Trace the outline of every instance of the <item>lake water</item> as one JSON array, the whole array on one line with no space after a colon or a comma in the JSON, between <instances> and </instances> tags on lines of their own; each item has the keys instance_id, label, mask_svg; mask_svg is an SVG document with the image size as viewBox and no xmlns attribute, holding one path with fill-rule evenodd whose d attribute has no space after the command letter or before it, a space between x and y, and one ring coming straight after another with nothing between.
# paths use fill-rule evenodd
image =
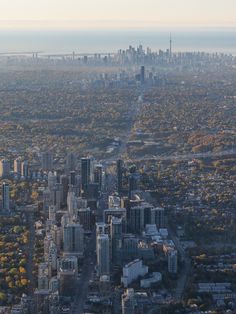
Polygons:
<instances>
[{"instance_id":1,"label":"lake water","mask_svg":"<svg viewBox=\"0 0 236 314\"><path fill-rule=\"evenodd\" d=\"M69 53L73 51L80 53L91 52L115 52L120 48L124 49L131 45L136 46L141 44L145 47L149 46L152 50L167 49L169 45L169 35L171 30L173 39L173 51L195 51L222 52L231 53L236 55L236 27L229 29L212 29L184 30L166 29L162 30L158 29L144 30L70 30L37 30L33 31L25 30L0 30L0 52L42 51L46 53Z\"/></svg>"}]
</instances>

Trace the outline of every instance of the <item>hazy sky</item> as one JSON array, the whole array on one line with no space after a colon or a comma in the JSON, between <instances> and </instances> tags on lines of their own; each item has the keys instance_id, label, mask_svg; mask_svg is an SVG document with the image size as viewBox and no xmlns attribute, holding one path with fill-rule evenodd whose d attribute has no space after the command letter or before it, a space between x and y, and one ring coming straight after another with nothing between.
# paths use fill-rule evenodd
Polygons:
<instances>
[{"instance_id":1,"label":"hazy sky","mask_svg":"<svg viewBox=\"0 0 236 314\"><path fill-rule=\"evenodd\" d=\"M184 26L236 26L236 0L0 0L0 28L9 27L53 27L92 28L96 27L107 28L146 27L175 25Z\"/></svg>"}]
</instances>

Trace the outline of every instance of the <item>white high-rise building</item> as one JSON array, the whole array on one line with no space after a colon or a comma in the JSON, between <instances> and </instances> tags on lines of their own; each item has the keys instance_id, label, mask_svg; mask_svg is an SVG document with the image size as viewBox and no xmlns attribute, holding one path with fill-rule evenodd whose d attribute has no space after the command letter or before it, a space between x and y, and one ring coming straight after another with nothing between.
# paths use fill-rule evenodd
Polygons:
<instances>
[{"instance_id":1,"label":"white high-rise building","mask_svg":"<svg viewBox=\"0 0 236 314\"><path fill-rule=\"evenodd\" d=\"M74 215L76 213L77 205L77 199L74 192L69 191L67 197L67 203L68 211L70 215Z\"/></svg>"},{"instance_id":2,"label":"white high-rise building","mask_svg":"<svg viewBox=\"0 0 236 314\"><path fill-rule=\"evenodd\" d=\"M21 177L25 178L26 180L29 176L29 165L27 160L26 160L22 162L21 165Z\"/></svg>"},{"instance_id":3,"label":"white high-rise building","mask_svg":"<svg viewBox=\"0 0 236 314\"><path fill-rule=\"evenodd\" d=\"M14 160L14 173L18 178L22 175L21 174L22 160L20 157Z\"/></svg>"},{"instance_id":4,"label":"white high-rise building","mask_svg":"<svg viewBox=\"0 0 236 314\"><path fill-rule=\"evenodd\" d=\"M108 277L110 274L110 243L108 234L98 234L97 239L97 260L98 272L99 276L107 275Z\"/></svg>"},{"instance_id":5,"label":"white high-rise building","mask_svg":"<svg viewBox=\"0 0 236 314\"><path fill-rule=\"evenodd\" d=\"M145 276L148 272L148 266L143 265L143 264L142 260L137 259L129 263L123 267L123 275L121 279L122 284L123 282L124 287L128 287L130 283L131 283L135 280L140 276Z\"/></svg>"}]
</instances>

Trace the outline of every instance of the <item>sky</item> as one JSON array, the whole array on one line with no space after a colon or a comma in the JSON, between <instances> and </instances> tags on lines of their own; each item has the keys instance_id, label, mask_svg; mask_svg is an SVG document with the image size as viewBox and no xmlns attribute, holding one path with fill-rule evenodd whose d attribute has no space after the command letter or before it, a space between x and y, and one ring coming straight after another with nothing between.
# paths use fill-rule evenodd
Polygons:
<instances>
[{"instance_id":1,"label":"sky","mask_svg":"<svg viewBox=\"0 0 236 314\"><path fill-rule=\"evenodd\" d=\"M88 29L101 28L105 29L126 28L138 28L174 26L181 27L197 27L201 26L208 27L236 27L236 0L0 0L0 29L9 28L61 28Z\"/></svg>"}]
</instances>

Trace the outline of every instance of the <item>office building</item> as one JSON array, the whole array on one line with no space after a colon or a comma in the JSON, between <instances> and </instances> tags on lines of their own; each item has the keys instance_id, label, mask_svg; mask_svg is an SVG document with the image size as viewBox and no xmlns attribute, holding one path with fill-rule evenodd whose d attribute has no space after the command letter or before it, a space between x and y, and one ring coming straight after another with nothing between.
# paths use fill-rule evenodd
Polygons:
<instances>
[{"instance_id":1,"label":"office building","mask_svg":"<svg viewBox=\"0 0 236 314\"><path fill-rule=\"evenodd\" d=\"M138 190L139 174L137 173L131 173L129 177L129 199L132 199L133 195L133 191L134 192Z\"/></svg>"},{"instance_id":2,"label":"office building","mask_svg":"<svg viewBox=\"0 0 236 314\"><path fill-rule=\"evenodd\" d=\"M71 152L72 153L68 153L66 157L66 166L65 164L66 169L68 172L76 170L77 163L77 159L75 154Z\"/></svg>"},{"instance_id":3,"label":"office building","mask_svg":"<svg viewBox=\"0 0 236 314\"><path fill-rule=\"evenodd\" d=\"M110 225L110 229L111 247L111 258L113 263L118 262L122 252L122 220L121 218L111 217Z\"/></svg>"},{"instance_id":4,"label":"office building","mask_svg":"<svg viewBox=\"0 0 236 314\"><path fill-rule=\"evenodd\" d=\"M75 223L72 223L65 225L63 229L63 241L64 255L74 255L79 257L83 257L84 249L84 230L81 224Z\"/></svg>"},{"instance_id":5,"label":"office building","mask_svg":"<svg viewBox=\"0 0 236 314\"><path fill-rule=\"evenodd\" d=\"M143 206L138 206L130 208L130 222L128 225L130 229L131 232L137 234L141 233L144 229L145 225L144 218L144 213L145 207Z\"/></svg>"},{"instance_id":6,"label":"office building","mask_svg":"<svg viewBox=\"0 0 236 314\"><path fill-rule=\"evenodd\" d=\"M94 171L94 183L97 183L98 185L98 189L100 193L102 191L103 181L103 166L101 165L96 165Z\"/></svg>"},{"instance_id":7,"label":"office building","mask_svg":"<svg viewBox=\"0 0 236 314\"><path fill-rule=\"evenodd\" d=\"M172 274L177 274L178 270L178 255L177 250L169 250L167 254L168 258L168 272Z\"/></svg>"},{"instance_id":8,"label":"office building","mask_svg":"<svg viewBox=\"0 0 236 314\"><path fill-rule=\"evenodd\" d=\"M109 196L108 199L108 208L120 208L121 206L121 198L117 196L113 195L111 196Z\"/></svg>"},{"instance_id":9,"label":"office building","mask_svg":"<svg viewBox=\"0 0 236 314\"><path fill-rule=\"evenodd\" d=\"M20 157L14 160L14 175L18 177L19 179L21 176L22 160Z\"/></svg>"},{"instance_id":10,"label":"office building","mask_svg":"<svg viewBox=\"0 0 236 314\"><path fill-rule=\"evenodd\" d=\"M90 209L91 208L82 208L78 210L78 216L80 224L82 225L85 232L90 232L92 229L92 213Z\"/></svg>"},{"instance_id":11,"label":"office building","mask_svg":"<svg viewBox=\"0 0 236 314\"><path fill-rule=\"evenodd\" d=\"M109 236L106 234L98 234L97 239L97 263L98 275L101 276L105 275L109 276L110 274L110 243Z\"/></svg>"},{"instance_id":12,"label":"office building","mask_svg":"<svg viewBox=\"0 0 236 314\"><path fill-rule=\"evenodd\" d=\"M81 187L83 192L86 192L88 187L88 185L91 181L91 167L92 167L91 163L91 159L89 158L81 158Z\"/></svg>"},{"instance_id":13,"label":"office building","mask_svg":"<svg viewBox=\"0 0 236 314\"><path fill-rule=\"evenodd\" d=\"M51 193L49 189L45 189L43 192L43 209L46 213L49 209L50 204L51 206Z\"/></svg>"},{"instance_id":14,"label":"office building","mask_svg":"<svg viewBox=\"0 0 236 314\"><path fill-rule=\"evenodd\" d=\"M151 208L151 222L149 223L154 224L156 225L158 229L163 228L165 228L165 212L164 208Z\"/></svg>"},{"instance_id":15,"label":"office building","mask_svg":"<svg viewBox=\"0 0 236 314\"><path fill-rule=\"evenodd\" d=\"M129 288L131 289L126 289L126 290L122 296L122 303L121 301L122 307L122 314L134 314L135 312L135 300L134 289Z\"/></svg>"},{"instance_id":16,"label":"office building","mask_svg":"<svg viewBox=\"0 0 236 314\"><path fill-rule=\"evenodd\" d=\"M41 156L41 167L43 171L51 171L53 168L53 154L50 152L43 152Z\"/></svg>"},{"instance_id":17,"label":"office building","mask_svg":"<svg viewBox=\"0 0 236 314\"><path fill-rule=\"evenodd\" d=\"M127 288L131 283L140 277L141 277L145 276L148 272L148 266L143 265L143 264L142 260L138 259L135 260L127 264L123 267L123 275L121 279L121 283Z\"/></svg>"},{"instance_id":18,"label":"office building","mask_svg":"<svg viewBox=\"0 0 236 314\"><path fill-rule=\"evenodd\" d=\"M122 256L124 261L131 261L135 259L138 255L138 239L134 236L136 235L130 234L125 234L123 237L123 245L122 243L123 256Z\"/></svg>"},{"instance_id":19,"label":"office building","mask_svg":"<svg viewBox=\"0 0 236 314\"><path fill-rule=\"evenodd\" d=\"M48 265L48 263L40 263L38 267L38 290L48 290L49 286L50 273Z\"/></svg>"},{"instance_id":20,"label":"office building","mask_svg":"<svg viewBox=\"0 0 236 314\"><path fill-rule=\"evenodd\" d=\"M62 186L62 205L65 206L66 204L68 191L69 189L69 179L67 175L61 175L60 178L60 183Z\"/></svg>"},{"instance_id":21,"label":"office building","mask_svg":"<svg viewBox=\"0 0 236 314\"><path fill-rule=\"evenodd\" d=\"M103 221L106 223L110 223L111 217L122 218L123 218L123 221L126 221L126 209L124 208L110 208L105 210L104 209L103 216Z\"/></svg>"},{"instance_id":22,"label":"office building","mask_svg":"<svg viewBox=\"0 0 236 314\"><path fill-rule=\"evenodd\" d=\"M123 178L124 164L123 160L118 160L117 163L117 186L118 194L120 195L123 191Z\"/></svg>"},{"instance_id":23,"label":"office building","mask_svg":"<svg viewBox=\"0 0 236 314\"><path fill-rule=\"evenodd\" d=\"M50 171L48 174L48 187L50 191L53 189L57 182L57 178L56 173L54 173Z\"/></svg>"},{"instance_id":24,"label":"office building","mask_svg":"<svg viewBox=\"0 0 236 314\"><path fill-rule=\"evenodd\" d=\"M26 160L22 162L21 165L21 177L25 178L26 180L29 176L29 164L27 160Z\"/></svg>"},{"instance_id":25,"label":"office building","mask_svg":"<svg viewBox=\"0 0 236 314\"><path fill-rule=\"evenodd\" d=\"M70 192L69 190L67 197L67 206L69 214L73 216L74 215L76 214L77 206L77 199L74 192Z\"/></svg>"},{"instance_id":26,"label":"office building","mask_svg":"<svg viewBox=\"0 0 236 314\"><path fill-rule=\"evenodd\" d=\"M3 181L2 188L2 207L3 211L9 211L10 209L10 188L8 183L4 182Z\"/></svg>"},{"instance_id":27,"label":"office building","mask_svg":"<svg viewBox=\"0 0 236 314\"><path fill-rule=\"evenodd\" d=\"M142 85L145 83L145 67L143 66L141 66L140 73L140 81Z\"/></svg>"},{"instance_id":28,"label":"office building","mask_svg":"<svg viewBox=\"0 0 236 314\"><path fill-rule=\"evenodd\" d=\"M78 271L78 262L76 257L74 256L70 256L72 257L64 258L60 259L58 263L58 271L59 287L60 295L66 297L66 296L70 297L75 295L76 291L76 287Z\"/></svg>"},{"instance_id":29,"label":"office building","mask_svg":"<svg viewBox=\"0 0 236 314\"><path fill-rule=\"evenodd\" d=\"M2 178L6 178L10 176L10 162L8 160L4 159L0 161L0 177Z\"/></svg>"}]
</instances>

